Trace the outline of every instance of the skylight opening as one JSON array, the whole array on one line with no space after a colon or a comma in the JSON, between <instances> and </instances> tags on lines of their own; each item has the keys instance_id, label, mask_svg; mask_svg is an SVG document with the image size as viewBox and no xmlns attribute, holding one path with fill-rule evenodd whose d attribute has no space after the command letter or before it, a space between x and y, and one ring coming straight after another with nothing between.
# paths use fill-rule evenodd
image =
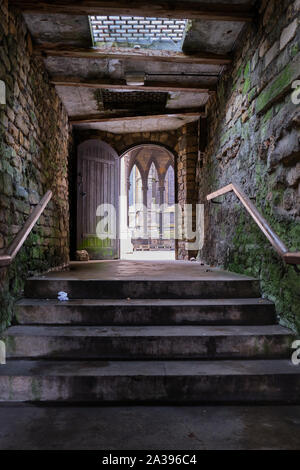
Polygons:
<instances>
[{"instance_id":1,"label":"skylight opening","mask_svg":"<svg viewBox=\"0 0 300 470\"><path fill-rule=\"evenodd\" d=\"M94 45L99 45L99 43L115 43L126 46L138 45L142 47L158 46L181 46L186 31L187 20L161 18L130 16L90 16L90 21Z\"/></svg>"}]
</instances>

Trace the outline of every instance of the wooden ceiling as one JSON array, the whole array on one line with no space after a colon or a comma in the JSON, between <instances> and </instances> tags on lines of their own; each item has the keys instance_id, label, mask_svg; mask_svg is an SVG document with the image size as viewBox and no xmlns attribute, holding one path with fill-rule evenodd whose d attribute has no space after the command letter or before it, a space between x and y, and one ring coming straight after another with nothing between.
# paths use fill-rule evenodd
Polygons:
<instances>
[{"instance_id":1,"label":"wooden ceiling","mask_svg":"<svg viewBox=\"0 0 300 470\"><path fill-rule=\"evenodd\" d=\"M152 0L148 2L137 0L133 2L121 0L41 1L11 0L10 4L22 11L33 39L35 55L42 57L49 72L51 81L55 86L68 112L71 121L77 128L91 127L108 129L112 132L128 132L146 129L152 126L154 130L166 130L197 119L205 113L205 104L216 90L219 77L225 68L230 65L237 41L244 28L255 16L255 0L182 1L176 0L170 1ZM167 50L122 47L115 44L104 44L99 47L93 47L87 15L136 15L147 17L187 19L191 20L183 45L183 52ZM165 108L157 112L141 109L123 111L115 110L104 110L96 97L99 89L128 93L133 90L141 90L147 92L169 92L169 99ZM143 86L127 85L126 75L138 73L145 75L145 82ZM122 120L127 122L126 126L119 125Z\"/></svg>"},{"instance_id":2,"label":"wooden ceiling","mask_svg":"<svg viewBox=\"0 0 300 470\"><path fill-rule=\"evenodd\" d=\"M67 0L53 1L40 1L12 0L10 3L27 12L34 13L48 13L78 15L110 15L114 14L123 15L133 15L170 18L222 21L229 21L250 22L254 16L253 2L242 2L238 3L233 1L223 2L222 1L216 2L178 1L170 0L166 1L158 0L153 0L146 2L143 0L136 0L133 2L126 0L95 0L71 1Z\"/></svg>"}]
</instances>

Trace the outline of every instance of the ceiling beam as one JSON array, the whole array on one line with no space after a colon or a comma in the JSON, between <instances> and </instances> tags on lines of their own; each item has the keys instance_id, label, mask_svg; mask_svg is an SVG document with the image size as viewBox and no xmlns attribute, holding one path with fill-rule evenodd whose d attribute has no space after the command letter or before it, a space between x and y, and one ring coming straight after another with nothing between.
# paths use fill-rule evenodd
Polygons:
<instances>
[{"instance_id":1,"label":"ceiling beam","mask_svg":"<svg viewBox=\"0 0 300 470\"><path fill-rule=\"evenodd\" d=\"M169 0L153 0L149 1L141 0L130 1L126 0L74 0L70 2L69 0L48 1L18 0L10 0L10 4L14 5L23 11L34 13L45 13L80 15L128 15L132 16L136 15L143 16L184 19L195 19L221 21L228 21L247 22L251 21L254 15L252 7L248 5L227 3L200 3L195 1L185 2L184 1L176 2Z\"/></svg>"},{"instance_id":2,"label":"ceiling beam","mask_svg":"<svg viewBox=\"0 0 300 470\"><path fill-rule=\"evenodd\" d=\"M136 86L126 84L125 80L100 79L96 80L86 80L75 77L54 76L50 79L51 83L57 86L74 87L81 87L97 89L132 90L158 92L188 92L209 94L216 92L216 86L214 85L197 83L180 83L180 79L176 82L170 82L166 81L164 82L146 81L144 85Z\"/></svg>"},{"instance_id":3,"label":"ceiling beam","mask_svg":"<svg viewBox=\"0 0 300 470\"><path fill-rule=\"evenodd\" d=\"M97 58L102 59L126 59L142 61L150 61L180 63L195 64L218 65L226 65L231 63L232 59L230 55L222 55L210 53L184 54L185 53L164 50L136 49L126 48L106 47L80 48L58 44L58 45L43 44L34 47L34 55L57 57L84 58L93 59Z\"/></svg>"},{"instance_id":4,"label":"ceiling beam","mask_svg":"<svg viewBox=\"0 0 300 470\"><path fill-rule=\"evenodd\" d=\"M192 109L173 109L162 111L158 111L156 115L152 110L151 112L139 111L116 112L107 114L92 115L73 117L69 117L70 123L72 125L88 123L93 123L110 122L130 120L143 119L175 117L200 117L205 115L205 107L193 111Z\"/></svg>"}]
</instances>

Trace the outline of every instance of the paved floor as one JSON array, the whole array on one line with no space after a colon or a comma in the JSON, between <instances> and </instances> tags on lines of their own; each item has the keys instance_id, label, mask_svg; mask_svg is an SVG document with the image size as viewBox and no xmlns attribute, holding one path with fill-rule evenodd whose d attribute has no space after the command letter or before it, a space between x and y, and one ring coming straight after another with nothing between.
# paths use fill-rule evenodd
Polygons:
<instances>
[{"instance_id":1,"label":"paved floor","mask_svg":"<svg viewBox=\"0 0 300 470\"><path fill-rule=\"evenodd\" d=\"M131 279L138 280L223 280L227 281L241 279L253 279L248 277L220 270L219 269L206 266L202 266L199 262L183 261L144 261L114 260L111 261L72 262L67 270L47 273L45 276L40 276L37 278L62 279L74 279L85 280L89 279L110 280L129 280Z\"/></svg>"},{"instance_id":2,"label":"paved floor","mask_svg":"<svg viewBox=\"0 0 300 470\"><path fill-rule=\"evenodd\" d=\"M0 449L55 449L126 450L164 450L271 449L300 450L300 406L217 406L208 407L202 406L138 406L74 407L50 407L31 405L10 405L0 404Z\"/></svg>"},{"instance_id":3,"label":"paved floor","mask_svg":"<svg viewBox=\"0 0 300 470\"><path fill-rule=\"evenodd\" d=\"M175 251L136 251L132 253L126 253L120 258L123 260L135 260L144 261L148 260L153 261L159 260L157 261L168 260L175 260Z\"/></svg>"}]
</instances>

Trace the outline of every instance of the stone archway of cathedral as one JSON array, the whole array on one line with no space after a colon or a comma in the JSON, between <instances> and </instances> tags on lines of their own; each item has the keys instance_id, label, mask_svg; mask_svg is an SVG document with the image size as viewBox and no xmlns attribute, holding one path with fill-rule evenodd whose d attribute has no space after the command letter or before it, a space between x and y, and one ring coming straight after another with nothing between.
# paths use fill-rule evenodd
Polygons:
<instances>
[{"instance_id":1,"label":"stone archway of cathedral","mask_svg":"<svg viewBox=\"0 0 300 470\"><path fill-rule=\"evenodd\" d=\"M135 147L121 156L120 199L120 259L145 260L175 260L175 188L174 157L172 153L162 146L151 144L143 144Z\"/></svg>"}]
</instances>

